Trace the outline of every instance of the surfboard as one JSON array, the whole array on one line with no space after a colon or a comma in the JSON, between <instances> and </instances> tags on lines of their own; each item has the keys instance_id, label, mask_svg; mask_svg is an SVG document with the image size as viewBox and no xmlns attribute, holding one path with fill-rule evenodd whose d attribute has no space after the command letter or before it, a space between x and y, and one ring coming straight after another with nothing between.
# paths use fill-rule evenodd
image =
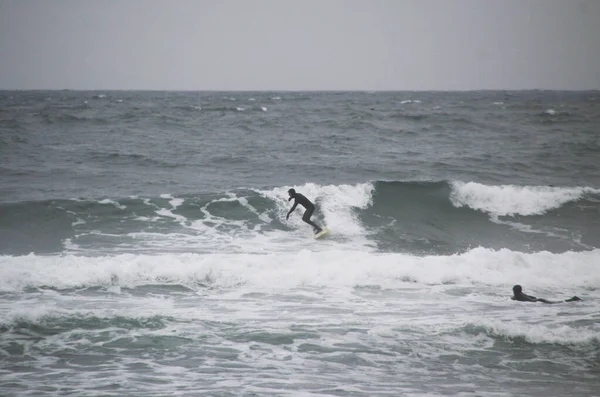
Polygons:
<instances>
[{"instance_id":1,"label":"surfboard","mask_svg":"<svg viewBox=\"0 0 600 397\"><path fill-rule=\"evenodd\" d=\"M329 232L329 228L325 227L323 227L322 231L316 234L314 234L314 238L317 239L321 238Z\"/></svg>"}]
</instances>

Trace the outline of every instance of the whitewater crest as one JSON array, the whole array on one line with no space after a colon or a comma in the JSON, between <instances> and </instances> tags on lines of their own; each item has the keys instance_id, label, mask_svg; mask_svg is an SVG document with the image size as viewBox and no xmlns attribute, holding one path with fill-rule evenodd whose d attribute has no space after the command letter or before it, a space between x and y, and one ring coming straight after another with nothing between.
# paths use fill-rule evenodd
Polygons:
<instances>
[{"instance_id":1,"label":"whitewater crest","mask_svg":"<svg viewBox=\"0 0 600 397\"><path fill-rule=\"evenodd\" d=\"M596 265L600 258L600 249L556 254L548 252L526 253L502 249L475 248L462 254L421 256L398 253L384 253L367 252L347 246L342 249L323 251L302 250L294 252L263 254L217 254L167 253L159 255L131 254L91 257L75 255L47 256L0 256L0 269L3 275L0 285L0 293L18 292L30 288L72 289L93 287L114 288L134 288L145 285L179 285L196 290L206 288L250 290L283 290L304 287L352 288L359 285L374 285L385 288L399 288L407 284L420 283L431 285L483 285L506 286L511 286L517 280L528 287L559 288L594 288L600 284L600 271Z\"/></svg>"},{"instance_id":2,"label":"whitewater crest","mask_svg":"<svg viewBox=\"0 0 600 397\"><path fill-rule=\"evenodd\" d=\"M588 187L571 187L531 186L501 185L493 186L472 182L462 182L456 181L451 183L452 191L450 197L453 205L457 207L465 206L477 210L500 216L529 215L539 215L560 207L568 202L575 201L587 194L600 194L600 189L595 189Z\"/></svg>"}]
</instances>

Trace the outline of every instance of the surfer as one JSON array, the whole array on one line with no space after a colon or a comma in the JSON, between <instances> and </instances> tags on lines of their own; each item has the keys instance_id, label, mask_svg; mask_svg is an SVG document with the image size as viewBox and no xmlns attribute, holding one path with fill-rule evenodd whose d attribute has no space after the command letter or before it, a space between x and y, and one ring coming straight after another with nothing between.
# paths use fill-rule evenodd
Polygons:
<instances>
[{"instance_id":1,"label":"surfer","mask_svg":"<svg viewBox=\"0 0 600 397\"><path fill-rule=\"evenodd\" d=\"M294 203L292 207L286 216L286 220L288 220L290 215L296 208L298 204L302 205L306 210L303 215L302 220L312 226L315 234L319 234L323 229L309 219L314 212L315 206L310 200L303 195L294 191L296 190L292 188L288 190L289 197L288 201L295 199Z\"/></svg>"},{"instance_id":2,"label":"surfer","mask_svg":"<svg viewBox=\"0 0 600 397\"><path fill-rule=\"evenodd\" d=\"M526 302L539 302L551 304L559 303L564 302L562 301L549 301L545 299L539 298L522 293L522 287L519 285L514 285L513 288L513 295L510 299L514 300ZM565 302L581 301L580 297L575 296L563 301Z\"/></svg>"}]
</instances>

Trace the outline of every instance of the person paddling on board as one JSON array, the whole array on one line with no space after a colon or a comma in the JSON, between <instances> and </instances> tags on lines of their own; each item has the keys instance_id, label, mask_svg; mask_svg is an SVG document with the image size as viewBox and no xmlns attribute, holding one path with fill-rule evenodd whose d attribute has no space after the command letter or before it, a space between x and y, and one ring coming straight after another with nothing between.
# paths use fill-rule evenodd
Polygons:
<instances>
[{"instance_id":1,"label":"person paddling on board","mask_svg":"<svg viewBox=\"0 0 600 397\"><path fill-rule=\"evenodd\" d=\"M302 220L312 226L315 234L319 234L323 229L309 219L314 212L315 206L308 198L301 194L296 192L295 189L292 188L288 190L289 197L288 201L295 199L294 203L292 207L289 211L286 216L286 220L288 220L290 215L296 208L298 204L302 205L306 210L302 218Z\"/></svg>"},{"instance_id":2,"label":"person paddling on board","mask_svg":"<svg viewBox=\"0 0 600 397\"><path fill-rule=\"evenodd\" d=\"M551 304L559 303L563 302L563 301L550 301L541 298L537 298L533 296L527 295L522 292L522 287L519 285L515 285L513 288L513 296L510 298L513 300L528 302L539 302ZM573 297L564 301L566 302L581 301L580 297L574 296Z\"/></svg>"}]
</instances>

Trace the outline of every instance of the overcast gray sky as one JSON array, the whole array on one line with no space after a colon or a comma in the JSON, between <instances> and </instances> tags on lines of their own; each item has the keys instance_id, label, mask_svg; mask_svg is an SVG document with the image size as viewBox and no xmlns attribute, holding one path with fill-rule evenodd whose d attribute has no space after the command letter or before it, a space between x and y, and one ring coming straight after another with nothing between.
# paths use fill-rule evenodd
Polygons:
<instances>
[{"instance_id":1,"label":"overcast gray sky","mask_svg":"<svg viewBox=\"0 0 600 397\"><path fill-rule=\"evenodd\" d=\"M600 89L600 0L103 0L0 0L0 89L142 89L203 90L458 90L481 89Z\"/></svg>"}]
</instances>

